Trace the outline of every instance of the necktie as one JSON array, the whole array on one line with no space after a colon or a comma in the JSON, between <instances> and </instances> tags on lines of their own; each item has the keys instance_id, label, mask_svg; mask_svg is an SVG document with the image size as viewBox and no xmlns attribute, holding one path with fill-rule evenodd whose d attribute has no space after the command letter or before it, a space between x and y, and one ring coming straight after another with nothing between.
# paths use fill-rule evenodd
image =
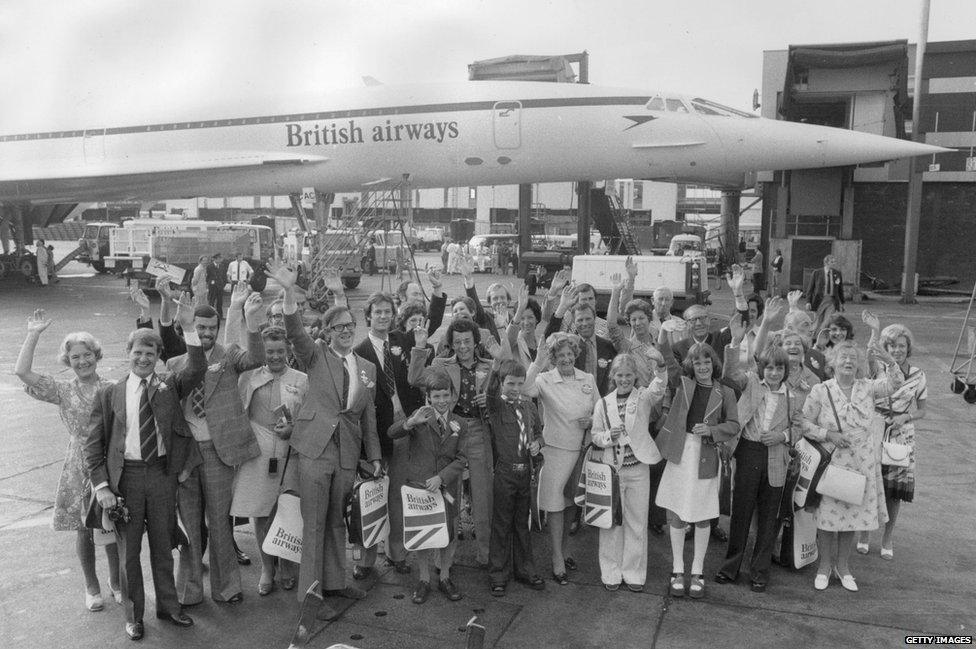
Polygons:
<instances>
[{"instance_id":1,"label":"necktie","mask_svg":"<svg viewBox=\"0 0 976 649\"><path fill-rule=\"evenodd\" d=\"M597 357L596 347L593 338L586 339L586 372L596 377Z\"/></svg>"},{"instance_id":2,"label":"necktie","mask_svg":"<svg viewBox=\"0 0 976 649\"><path fill-rule=\"evenodd\" d=\"M342 404L343 408L345 408L348 401L350 385L350 376L346 358L342 358L343 368Z\"/></svg>"},{"instance_id":3,"label":"necktie","mask_svg":"<svg viewBox=\"0 0 976 649\"><path fill-rule=\"evenodd\" d=\"M191 393L190 400L191 398L191 407L195 416L201 419L205 419L204 392L203 384L195 388Z\"/></svg>"},{"instance_id":4,"label":"necktie","mask_svg":"<svg viewBox=\"0 0 976 649\"><path fill-rule=\"evenodd\" d=\"M150 404L148 392L148 384L146 379L142 379L140 383L141 391L139 410L139 424L140 446L142 459L147 462L157 457L158 453L158 443L156 433L156 425Z\"/></svg>"},{"instance_id":5,"label":"necktie","mask_svg":"<svg viewBox=\"0 0 976 649\"><path fill-rule=\"evenodd\" d=\"M826 275L825 279L826 287L826 295L833 297L833 286L834 284L832 271L829 270Z\"/></svg>"},{"instance_id":6,"label":"necktie","mask_svg":"<svg viewBox=\"0 0 976 649\"><path fill-rule=\"evenodd\" d=\"M393 357L390 348L389 341L385 340L383 343L383 369L386 385L386 393L391 396L395 393L396 389L395 377L393 365Z\"/></svg>"},{"instance_id":7,"label":"necktie","mask_svg":"<svg viewBox=\"0 0 976 649\"><path fill-rule=\"evenodd\" d=\"M512 405L519 425L518 452L518 456L521 458L524 454L528 445L527 434L523 417L521 411L517 405L513 403Z\"/></svg>"}]
</instances>

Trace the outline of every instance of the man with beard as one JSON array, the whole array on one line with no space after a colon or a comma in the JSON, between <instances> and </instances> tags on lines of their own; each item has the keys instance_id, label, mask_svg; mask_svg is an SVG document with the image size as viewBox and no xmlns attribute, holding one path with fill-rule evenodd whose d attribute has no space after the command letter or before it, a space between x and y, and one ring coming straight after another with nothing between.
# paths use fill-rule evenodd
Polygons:
<instances>
[{"instance_id":1,"label":"man with beard","mask_svg":"<svg viewBox=\"0 0 976 649\"><path fill-rule=\"evenodd\" d=\"M243 599L240 572L229 515L236 467L245 461L260 455L260 449L238 394L238 381L241 373L260 367L265 359L260 330L265 320L264 307L258 294L252 294L244 305L248 336L245 350L234 344L226 348L216 342L220 322L217 312L208 305L198 306L194 312L193 329L201 342L208 364L205 381L183 400L183 413L195 442L200 462L189 470L178 491L178 507L190 544L180 548L177 583L180 602L185 605L199 604L203 598L203 544L201 526L205 510L208 533L211 598L216 602L237 603ZM187 354L168 360L167 366L170 371L179 372L187 365ZM240 308L235 301L231 308Z\"/></svg>"},{"instance_id":2,"label":"man with beard","mask_svg":"<svg viewBox=\"0 0 976 649\"><path fill-rule=\"evenodd\" d=\"M382 474L381 451L376 429L375 394L377 377L376 366L353 351L356 322L347 306L332 306L322 317L322 327L329 332L329 347L317 344L304 329L299 315L295 292L296 270L279 261L270 266L270 273L284 290L283 310L288 338L294 347L295 355L306 369L310 388L302 407L295 417L291 445L299 454L301 509L303 521L303 548L299 581L299 599L303 598L311 585L318 580L323 594L356 599L365 599L365 591L345 584L345 551L346 531L343 518L345 499L351 492L358 461L363 454L373 466L374 476ZM339 613L323 602L317 614L318 619L334 620Z\"/></svg>"}]
</instances>

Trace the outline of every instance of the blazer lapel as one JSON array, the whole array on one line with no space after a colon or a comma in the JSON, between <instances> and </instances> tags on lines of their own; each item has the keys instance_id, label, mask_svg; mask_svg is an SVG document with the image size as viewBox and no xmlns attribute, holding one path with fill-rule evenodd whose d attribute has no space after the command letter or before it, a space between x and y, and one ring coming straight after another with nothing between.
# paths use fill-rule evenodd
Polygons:
<instances>
[{"instance_id":1,"label":"blazer lapel","mask_svg":"<svg viewBox=\"0 0 976 649\"><path fill-rule=\"evenodd\" d=\"M721 408L723 399L721 389L717 383L713 382L705 415L706 422L714 412Z\"/></svg>"},{"instance_id":2,"label":"blazer lapel","mask_svg":"<svg viewBox=\"0 0 976 649\"><path fill-rule=\"evenodd\" d=\"M213 348L208 361L208 369L205 376L205 400L209 400L219 383L220 378L224 368L222 362L225 355L223 347L216 343ZM215 365L219 365L219 369L212 371L209 368Z\"/></svg>"},{"instance_id":3,"label":"blazer lapel","mask_svg":"<svg viewBox=\"0 0 976 649\"><path fill-rule=\"evenodd\" d=\"M117 421L125 422L127 417L126 402L127 376L117 383L113 391L113 409Z\"/></svg>"},{"instance_id":4,"label":"blazer lapel","mask_svg":"<svg viewBox=\"0 0 976 649\"><path fill-rule=\"evenodd\" d=\"M323 350L326 364L332 377L340 407L340 410L345 408L345 404L343 401L343 392L342 387L343 383L344 361L329 347L323 344ZM349 377L351 389L352 376Z\"/></svg>"}]
</instances>

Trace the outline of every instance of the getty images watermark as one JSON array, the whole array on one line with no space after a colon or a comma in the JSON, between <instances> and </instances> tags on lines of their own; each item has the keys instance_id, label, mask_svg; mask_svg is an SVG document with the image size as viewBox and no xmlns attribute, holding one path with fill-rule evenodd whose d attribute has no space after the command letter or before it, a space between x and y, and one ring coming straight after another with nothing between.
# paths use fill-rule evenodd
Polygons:
<instances>
[{"instance_id":1,"label":"getty images watermark","mask_svg":"<svg viewBox=\"0 0 976 649\"><path fill-rule=\"evenodd\" d=\"M944 645L948 644L957 645L969 645L973 644L973 636L923 635L909 635L905 637L905 643L915 645Z\"/></svg>"}]
</instances>

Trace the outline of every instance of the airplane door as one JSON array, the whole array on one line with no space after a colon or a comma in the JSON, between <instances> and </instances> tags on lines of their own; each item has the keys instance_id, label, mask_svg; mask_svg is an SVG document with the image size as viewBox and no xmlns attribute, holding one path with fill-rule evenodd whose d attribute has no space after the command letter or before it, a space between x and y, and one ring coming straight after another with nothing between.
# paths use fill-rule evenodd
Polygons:
<instances>
[{"instance_id":1,"label":"airplane door","mask_svg":"<svg viewBox=\"0 0 976 649\"><path fill-rule=\"evenodd\" d=\"M83 137L84 145L84 154L86 163L102 161L105 157L105 129L86 130Z\"/></svg>"},{"instance_id":2,"label":"airplane door","mask_svg":"<svg viewBox=\"0 0 976 649\"><path fill-rule=\"evenodd\" d=\"M493 125L494 141L497 148L502 149L516 149L520 147L521 112L521 103L517 101L503 101L495 103L493 110Z\"/></svg>"}]
</instances>

